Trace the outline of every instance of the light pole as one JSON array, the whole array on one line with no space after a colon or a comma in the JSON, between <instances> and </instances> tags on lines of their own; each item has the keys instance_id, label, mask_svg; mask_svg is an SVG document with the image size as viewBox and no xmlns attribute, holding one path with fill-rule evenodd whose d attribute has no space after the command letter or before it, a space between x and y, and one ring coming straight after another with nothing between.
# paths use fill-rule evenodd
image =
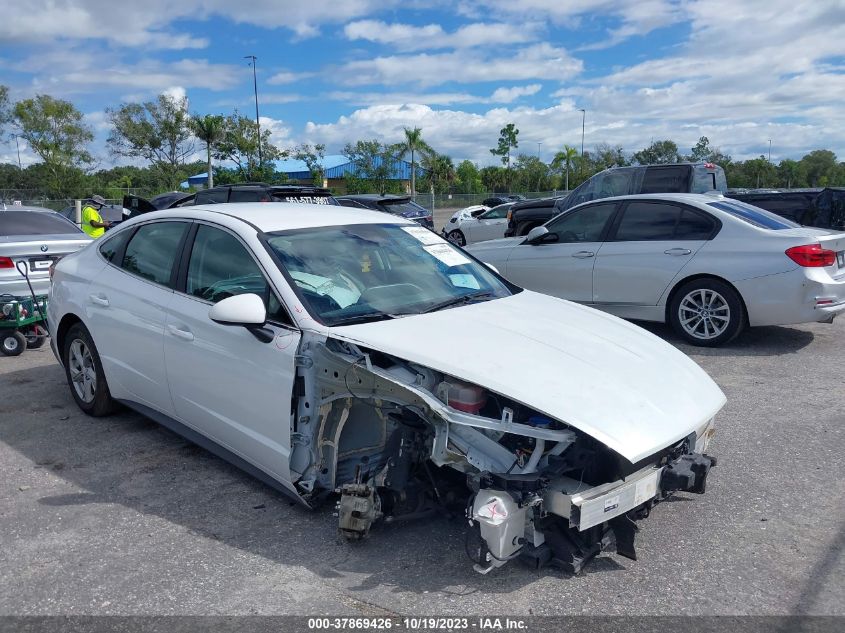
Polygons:
<instances>
[{"instance_id":1,"label":"light pole","mask_svg":"<svg viewBox=\"0 0 845 633\"><path fill-rule=\"evenodd\" d=\"M22 170L22 167L20 155L20 151L18 141L18 137L15 133L14 136L16 145L17 155L19 167L19 170Z\"/></svg>"},{"instance_id":2,"label":"light pole","mask_svg":"<svg viewBox=\"0 0 845 633\"><path fill-rule=\"evenodd\" d=\"M263 161L261 145L261 136L259 118L258 98L257 93L256 62L257 57L254 55L248 55L243 57L246 59L251 59L251 64L253 68L255 104L256 118L257 134L258 150L259 166L263 164Z\"/></svg>"},{"instance_id":3,"label":"light pole","mask_svg":"<svg viewBox=\"0 0 845 633\"><path fill-rule=\"evenodd\" d=\"M769 145L768 156L768 162L771 163L771 151L772 141L770 138L768 141Z\"/></svg>"},{"instance_id":4,"label":"light pole","mask_svg":"<svg viewBox=\"0 0 845 633\"><path fill-rule=\"evenodd\" d=\"M540 160L541 154L541 148L542 142L537 142L538 148L538 155L537 153L538 160Z\"/></svg>"},{"instance_id":5,"label":"light pole","mask_svg":"<svg viewBox=\"0 0 845 633\"><path fill-rule=\"evenodd\" d=\"M585 124L585 120L586 110L582 108L580 110L582 113L582 130L581 149L579 165L579 169L580 175L583 175L583 162L584 146Z\"/></svg>"}]
</instances>

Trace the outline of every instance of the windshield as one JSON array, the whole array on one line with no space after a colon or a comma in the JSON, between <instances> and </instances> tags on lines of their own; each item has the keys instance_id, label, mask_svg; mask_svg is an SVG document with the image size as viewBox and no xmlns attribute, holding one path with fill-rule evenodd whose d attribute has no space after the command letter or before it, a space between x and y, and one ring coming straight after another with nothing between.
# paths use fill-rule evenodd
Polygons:
<instances>
[{"instance_id":1,"label":"windshield","mask_svg":"<svg viewBox=\"0 0 845 633\"><path fill-rule=\"evenodd\" d=\"M283 270L293 282L308 311L327 326L341 325L422 313L468 303L507 296L517 289L504 283L485 266L472 260L463 252L427 229L419 226L387 224L363 224L357 225L300 229L267 234L267 242L281 263Z\"/></svg>"},{"instance_id":2,"label":"windshield","mask_svg":"<svg viewBox=\"0 0 845 633\"><path fill-rule=\"evenodd\" d=\"M708 204L733 216L757 227L775 230L780 230L800 227L800 225L768 211L752 205L735 200L729 201L719 201L709 202Z\"/></svg>"},{"instance_id":3,"label":"windshield","mask_svg":"<svg viewBox=\"0 0 845 633\"><path fill-rule=\"evenodd\" d=\"M29 211L0 211L0 236L50 235L59 234L72 234L83 233L78 227L59 214L51 212Z\"/></svg>"}]
</instances>

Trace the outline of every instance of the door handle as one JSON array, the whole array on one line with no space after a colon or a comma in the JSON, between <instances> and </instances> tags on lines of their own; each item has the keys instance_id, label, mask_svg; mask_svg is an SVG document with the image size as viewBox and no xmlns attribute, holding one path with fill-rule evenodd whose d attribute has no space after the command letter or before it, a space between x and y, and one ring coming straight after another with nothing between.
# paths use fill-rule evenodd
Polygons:
<instances>
[{"instance_id":1,"label":"door handle","mask_svg":"<svg viewBox=\"0 0 845 633\"><path fill-rule=\"evenodd\" d=\"M680 248L674 248L663 251L665 254L670 255L677 256L688 255L691 253L691 249Z\"/></svg>"},{"instance_id":2,"label":"door handle","mask_svg":"<svg viewBox=\"0 0 845 633\"><path fill-rule=\"evenodd\" d=\"M173 335L184 340L189 341L193 341L194 337L193 333L188 330L181 329L177 327L172 325L168 325L168 331Z\"/></svg>"},{"instance_id":3,"label":"door handle","mask_svg":"<svg viewBox=\"0 0 845 633\"><path fill-rule=\"evenodd\" d=\"M91 294L89 296L90 301L94 304L103 307L109 307L109 301L107 297L103 295Z\"/></svg>"},{"instance_id":4,"label":"door handle","mask_svg":"<svg viewBox=\"0 0 845 633\"><path fill-rule=\"evenodd\" d=\"M578 252L577 252L572 255L573 257L582 259L587 258L594 257L595 253L591 251L580 251Z\"/></svg>"}]
</instances>

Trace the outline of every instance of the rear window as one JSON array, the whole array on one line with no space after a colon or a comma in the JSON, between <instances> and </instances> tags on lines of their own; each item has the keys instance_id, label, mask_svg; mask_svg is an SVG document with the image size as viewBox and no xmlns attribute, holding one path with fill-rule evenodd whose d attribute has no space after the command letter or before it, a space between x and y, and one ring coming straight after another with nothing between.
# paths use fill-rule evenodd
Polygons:
<instances>
[{"instance_id":1,"label":"rear window","mask_svg":"<svg viewBox=\"0 0 845 633\"><path fill-rule=\"evenodd\" d=\"M677 193L689 191L689 180L690 170L689 166L670 166L665 167L647 167L639 193L645 194L654 193Z\"/></svg>"},{"instance_id":2,"label":"rear window","mask_svg":"<svg viewBox=\"0 0 845 633\"><path fill-rule=\"evenodd\" d=\"M774 230L780 230L794 228L801 226L775 214L755 206L738 201L716 201L707 203L711 206L727 213L756 227Z\"/></svg>"},{"instance_id":3,"label":"rear window","mask_svg":"<svg viewBox=\"0 0 845 633\"><path fill-rule=\"evenodd\" d=\"M228 200L228 189L212 189L214 190L201 191L196 194L195 203L198 205L203 204L226 203Z\"/></svg>"},{"instance_id":4,"label":"rear window","mask_svg":"<svg viewBox=\"0 0 845 633\"><path fill-rule=\"evenodd\" d=\"M76 225L58 214L50 212L28 211L0 211L0 236L50 235L55 234L77 234L83 232Z\"/></svg>"}]
</instances>

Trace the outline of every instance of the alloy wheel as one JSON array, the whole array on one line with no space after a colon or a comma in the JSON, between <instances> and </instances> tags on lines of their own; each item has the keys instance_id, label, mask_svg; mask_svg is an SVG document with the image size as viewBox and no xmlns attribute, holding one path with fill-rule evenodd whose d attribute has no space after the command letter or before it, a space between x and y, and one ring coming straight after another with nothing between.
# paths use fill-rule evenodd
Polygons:
<instances>
[{"instance_id":1,"label":"alloy wheel","mask_svg":"<svg viewBox=\"0 0 845 633\"><path fill-rule=\"evenodd\" d=\"M678 316L680 324L684 331L692 337L702 340L714 339L724 333L731 321L731 311L727 301L721 294L711 289L704 288L694 290L686 295L681 301L678 308Z\"/></svg>"},{"instance_id":2,"label":"alloy wheel","mask_svg":"<svg viewBox=\"0 0 845 633\"><path fill-rule=\"evenodd\" d=\"M68 366L73 387L78 397L87 404L93 402L96 393L97 381L93 358L87 345L80 339L75 339L70 345L68 357Z\"/></svg>"}]
</instances>

